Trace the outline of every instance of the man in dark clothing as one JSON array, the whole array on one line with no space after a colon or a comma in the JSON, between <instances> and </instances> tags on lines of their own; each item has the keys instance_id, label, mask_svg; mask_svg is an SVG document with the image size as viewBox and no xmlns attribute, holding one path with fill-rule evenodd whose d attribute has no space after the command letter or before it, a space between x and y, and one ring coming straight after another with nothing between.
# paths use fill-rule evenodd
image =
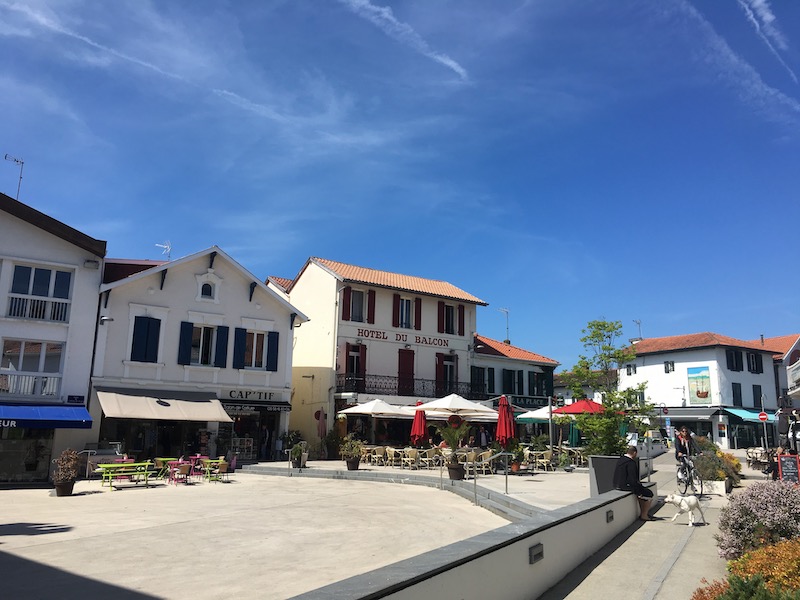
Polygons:
<instances>
[{"instance_id":1,"label":"man in dark clothing","mask_svg":"<svg viewBox=\"0 0 800 600\"><path fill-rule=\"evenodd\" d=\"M638 451L636 446L629 446L627 452L619 459L615 469L613 482L616 489L624 491L630 491L636 494L638 498L640 506L640 519L644 521L656 520L648 515L653 497L653 492L641 484L639 476L639 467L636 459Z\"/></svg>"}]
</instances>

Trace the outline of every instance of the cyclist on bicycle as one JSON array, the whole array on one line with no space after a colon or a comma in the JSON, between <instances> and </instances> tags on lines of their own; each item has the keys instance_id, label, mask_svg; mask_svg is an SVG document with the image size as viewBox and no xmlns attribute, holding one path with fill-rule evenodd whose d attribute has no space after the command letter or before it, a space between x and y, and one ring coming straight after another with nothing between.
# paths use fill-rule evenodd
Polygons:
<instances>
[{"instance_id":1,"label":"cyclist on bicycle","mask_svg":"<svg viewBox=\"0 0 800 600\"><path fill-rule=\"evenodd\" d=\"M678 472L679 479L683 479L684 475L689 472L689 463L690 457L698 454L697 446L691 437L686 426L681 426L675 441L675 453L676 459L680 464L680 468Z\"/></svg>"}]
</instances>

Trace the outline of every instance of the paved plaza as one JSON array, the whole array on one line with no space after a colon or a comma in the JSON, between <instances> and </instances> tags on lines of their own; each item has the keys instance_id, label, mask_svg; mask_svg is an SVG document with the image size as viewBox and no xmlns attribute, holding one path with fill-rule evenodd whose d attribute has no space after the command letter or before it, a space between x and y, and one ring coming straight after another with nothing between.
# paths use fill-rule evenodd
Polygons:
<instances>
[{"instance_id":1,"label":"paved plaza","mask_svg":"<svg viewBox=\"0 0 800 600\"><path fill-rule=\"evenodd\" d=\"M390 483L235 472L232 482L121 488L112 493L97 480L77 482L74 496L58 498L48 489L3 490L0 524L0 563L3 597L82 599L100 597L128 598L213 599L244 597L283 599L500 527L508 521L450 492L407 483L408 471L395 470L397 477ZM615 597L624 593L626 598L688 598L703 578L724 578L725 562L717 557L713 539L722 498L712 497L703 501L709 526L691 528L664 520L632 526L545 596L545 600ZM581 470L569 474L562 471L510 477L495 475L480 478L480 484L509 494L546 511L589 497L589 472ZM654 476L661 496L674 490L673 460L671 454L657 458ZM342 470L340 461L310 463L314 472ZM659 516L672 517L672 506L657 508ZM435 483L438 471L423 472Z\"/></svg>"}]
</instances>

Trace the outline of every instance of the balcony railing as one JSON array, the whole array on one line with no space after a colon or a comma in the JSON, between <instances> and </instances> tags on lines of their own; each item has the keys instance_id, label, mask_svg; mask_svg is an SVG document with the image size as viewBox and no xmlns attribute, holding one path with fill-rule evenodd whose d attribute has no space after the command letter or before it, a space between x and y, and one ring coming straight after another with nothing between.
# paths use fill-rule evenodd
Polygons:
<instances>
[{"instance_id":1,"label":"balcony railing","mask_svg":"<svg viewBox=\"0 0 800 600\"><path fill-rule=\"evenodd\" d=\"M9 294L7 316L11 317L58 322L68 322L69 318L69 310L70 302L67 300L61 300L15 294Z\"/></svg>"},{"instance_id":2,"label":"balcony railing","mask_svg":"<svg viewBox=\"0 0 800 600\"><path fill-rule=\"evenodd\" d=\"M460 383L390 376L368 375L363 376L348 374L337 374L337 393L351 392L398 396L421 397L429 398L442 397L451 393L456 393L466 398L475 400L487 398L485 393L475 390L470 383Z\"/></svg>"},{"instance_id":3,"label":"balcony railing","mask_svg":"<svg viewBox=\"0 0 800 600\"><path fill-rule=\"evenodd\" d=\"M12 374L0 373L0 395L5 395L24 396L42 398L51 398L60 396L60 387L62 378L60 374L40 374L16 372Z\"/></svg>"}]
</instances>

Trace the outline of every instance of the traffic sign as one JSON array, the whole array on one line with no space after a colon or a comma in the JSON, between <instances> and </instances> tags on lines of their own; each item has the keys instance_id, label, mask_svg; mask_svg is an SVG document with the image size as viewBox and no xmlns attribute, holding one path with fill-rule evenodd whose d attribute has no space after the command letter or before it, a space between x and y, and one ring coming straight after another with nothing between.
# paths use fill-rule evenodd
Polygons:
<instances>
[{"instance_id":1,"label":"traffic sign","mask_svg":"<svg viewBox=\"0 0 800 600\"><path fill-rule=\"evenodd\" d=\"M758 417L760 421L765 422L768 420L768 416L767 413L762 411L762 412L759 413Z\"/></svg>"}]
</instances>

